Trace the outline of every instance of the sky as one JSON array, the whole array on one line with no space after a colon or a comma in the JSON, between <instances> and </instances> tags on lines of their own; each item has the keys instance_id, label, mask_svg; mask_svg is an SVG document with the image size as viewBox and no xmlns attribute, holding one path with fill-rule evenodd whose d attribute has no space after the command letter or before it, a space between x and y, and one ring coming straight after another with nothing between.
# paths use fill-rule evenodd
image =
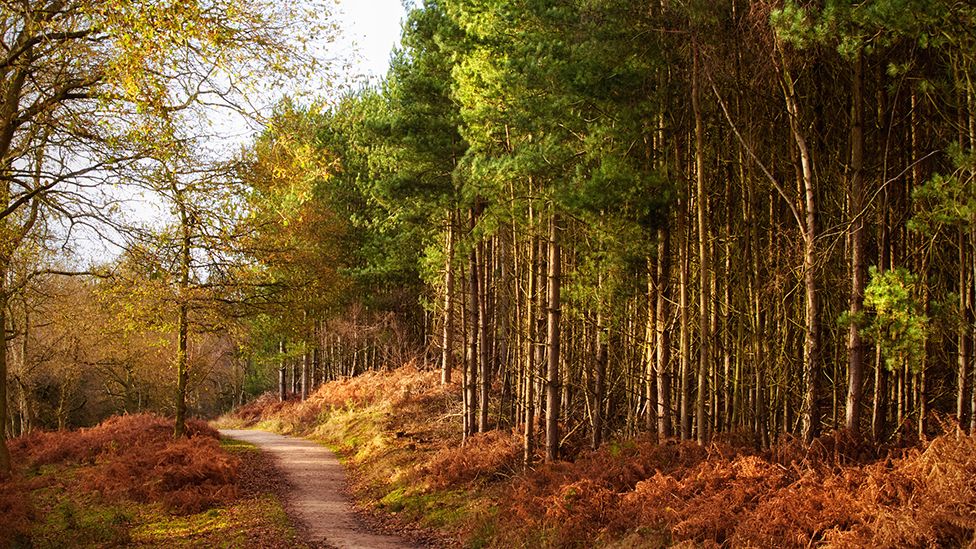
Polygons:
<instances>
[{"instance_id":1,"label":"sky","mask_svg":"<svg viewBox=\"0 0 976 549\"><path fill-rule=\"evenodd\" d=\"M399 42L401 21L405 14L405 10L400 0L338 0L336 18L342 34L336 46L345 51L336 52L344 57L349 54L349 60L353 62L352 70L348 76L369 75L376 78L385 75L389 62L391 49Z\"/></svg>"},{"instance_id":2,"label":"sky","mask_svg":"<svg viewBox=\"0 0 976 549\"><path fill-rule=\"evenodd\" d=\"M322 60L334 76L333 82L341 86L331 90L310 90L315 95L336 95L344 89L360 87L367 79L374 82L386 75L393 48L399 44L402 20L406 13L402 0L331 0L336 3L331 15L338 32L334 42L321 46L322 55L329 57ZM259 132L260 128L234 114L215 112L208 123L216 134L211 138L212 152L221 157L232 154ZM137 223L153 223L167 219L166 207L153 197L144 195L133 195L122 189L121 194L127 202L125 218ZM92 234L88 235L76 235L74 239L83 260L102 259L116 255L119 249ZM266 97L253 102L266 107L275 104L276 98ZM306 82L307 87L317 87L320 83Z\"/></svg>"}]
</instances>

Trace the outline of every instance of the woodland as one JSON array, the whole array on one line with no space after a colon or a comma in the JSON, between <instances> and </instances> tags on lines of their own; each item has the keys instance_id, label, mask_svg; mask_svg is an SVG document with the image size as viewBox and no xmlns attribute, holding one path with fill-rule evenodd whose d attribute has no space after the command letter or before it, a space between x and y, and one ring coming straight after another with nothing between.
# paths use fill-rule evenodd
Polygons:
<instances>
[{"instance_id":1,"label":"woodland","mask_svg":"<svg viewBox=\"0 0 976 549\"><path fill-rule=\"evenodd\" d=\"M968 437L976 422L976 6L950 0L425 0L412 3L387 77L328 99L285 94L258 120L263 129L229 155L215 155L207 108L246 113L254 93L269 94L289 80L321 78L324 70L302 45L330 33L325 6L284 7L277 2L44 0L0 2L0 276L0 380L0 474L18 469L7 442L34 432L92 426L113 415L152 412L172 417L176 438L184 436L189 416L209 418L251 401L301 404L325 384L403 366L435 372L453 404L437 413L456 418L458 453L503 435L517 441L518 469L594 458L588 453L638 441L644 457L680 444L682 459L719 443L760 452L843 439L876 457L886 448L922 447L945 432ZM87 262L79 237L110 243L115 252ZM136 194L158 204L153 221L130 216Z\"/></svg>"}]
</instances>

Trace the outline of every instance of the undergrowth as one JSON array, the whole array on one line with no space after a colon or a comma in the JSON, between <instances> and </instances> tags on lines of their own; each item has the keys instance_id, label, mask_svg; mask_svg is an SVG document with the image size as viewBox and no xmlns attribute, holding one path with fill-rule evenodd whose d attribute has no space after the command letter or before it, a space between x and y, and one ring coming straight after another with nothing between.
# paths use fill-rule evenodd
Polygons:
<instances>
[{"instance_id":1,"label":"undergrowth","mask_svg":"<svg viewBox=\"0 0 976 549\"><path fill-rule=\"evenodd\" d=\"M241 538L234 546L250 546L248 528L263 531L273 528L268 519L276 509L284 516L280 503L272 496L245 501L238 497L238 470L242 461L221 447L217 431L201 421L188 421L186 438L173 439L173 421L155 415L139 414L111 418L95 427L78 431L38 432L9 441L11 454L16 467L13 477L0 483L0 547L181 546L196 546L227 542L229 532ZM250 511L260 505L265 512L257 517ZM174 524L190 525L181 529L173 529Z\"/></svg>"},{"instance_id":2,"label":"undergrowth","mask_svg":"<svg viewBox=\"0 0 976 549\"><path fill-rule=\"evenodd\" d=\"M610 442L598 450L574 452L574 459L521 470L519 437L514 433L498 431L477 435L460 446L460 388L439 386L436 373L406 367L389 373L375 373L324 385L308 401L280 403L268 396L224 418L224 422L263 427L319 438L339 450L356 477L358 495L378 510L446 532L455 543L471 547L644 547L691 546L774 547L972 547L976 525L976 439L952 428L929 442L911 447L881 448L854 440L842 431L824 436L810 445L790 440L767 452L718 441L704 447L693 442L640 440Z\"/></svg>"},{"instance_id":3,"label":"undergrowth","mask_svg":"<svg viewBox=\"0 0 976 549\"><path fill-rule=\"evenodd\" d=\"M173 439L173 421L151 414L137 414L110 418L93 428L76 431L38 432L11 440L10 448L13 460L31 473L46 465L87 465L78 476L78 485L82 490L96 492L110 499L124 499L141 503L158 502L171 511L185 513L196 512L230 500L236 495L236 476L237 460L219 448L219 433L204 422L192 420L187 422L187 437Z\"/></svg>"}]
</instances>

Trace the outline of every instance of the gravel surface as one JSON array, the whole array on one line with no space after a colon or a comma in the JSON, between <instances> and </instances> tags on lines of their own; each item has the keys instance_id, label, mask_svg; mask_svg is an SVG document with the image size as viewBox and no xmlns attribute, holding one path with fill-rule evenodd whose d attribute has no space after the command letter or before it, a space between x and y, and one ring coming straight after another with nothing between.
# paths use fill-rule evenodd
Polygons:
<instances>
[{"instance_id":1,"label":"gravel surface","mask_svg":"<svg viewBox=\"0 0 976 549\"><path fill-rule=\"evenodd\" d=\"M274 457L277 466L292 487L288 498L289 508L304 525L310 542L345 549L378 549L413 548L410 543L396 537L371 533L358 519L346 495L347 481L344 469L331 451L325 447L307 440L256 430L220 430L222 435L256 445Z\"/></svg>"}]
</instances>

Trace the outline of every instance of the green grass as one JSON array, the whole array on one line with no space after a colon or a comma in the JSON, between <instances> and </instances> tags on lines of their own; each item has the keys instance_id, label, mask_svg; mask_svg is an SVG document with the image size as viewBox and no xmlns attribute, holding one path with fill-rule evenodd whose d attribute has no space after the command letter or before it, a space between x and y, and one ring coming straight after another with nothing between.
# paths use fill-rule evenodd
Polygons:
<instances>
[{"instance_id":1,"label":"green grass","mask_svg":"<svg viewBox=\"0 0 976 549\"><path fill-rule=\"evenodd\" d=\"M231 453L259 452L260 451L259 447L251 443L227 437L223 437L220 441L220 446L227 451Z\"/></svg>"}]
</instances>

